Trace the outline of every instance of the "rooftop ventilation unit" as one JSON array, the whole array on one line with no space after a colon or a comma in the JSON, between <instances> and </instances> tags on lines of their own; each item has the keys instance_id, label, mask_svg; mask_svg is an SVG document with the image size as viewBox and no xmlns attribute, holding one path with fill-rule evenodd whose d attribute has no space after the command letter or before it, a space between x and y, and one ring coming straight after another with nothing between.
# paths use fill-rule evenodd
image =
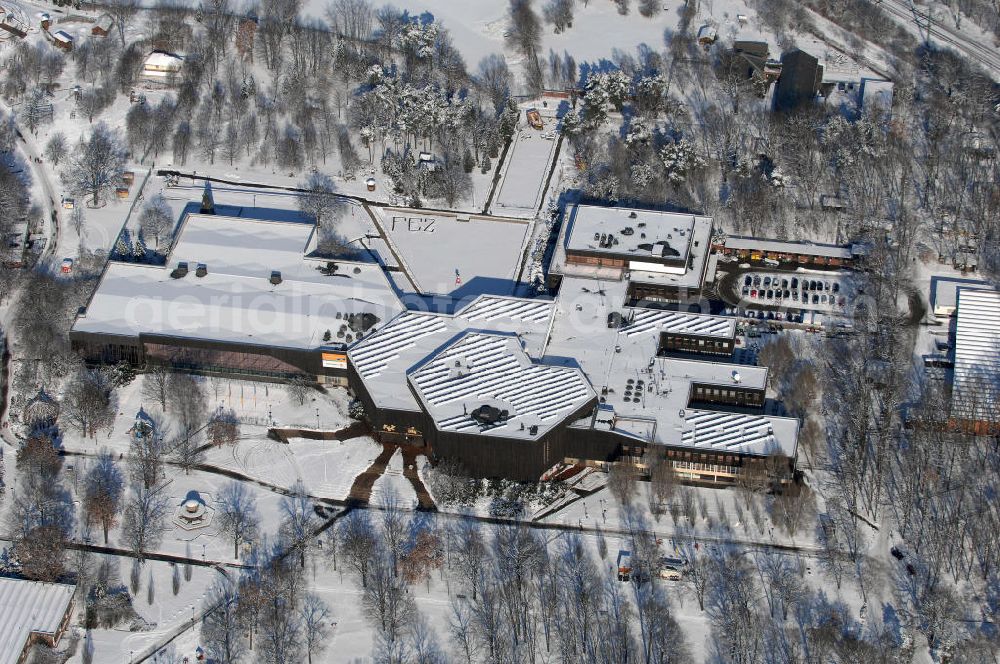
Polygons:
<instances>
[{"instance_id":1,"label":"rooftop ventilation unit","mask_svg":"<svg viewBox=\"0 0 1000 664\"><path fill-rule=\"evenodd\" d=\"M534 436L537 435L538 431L538 426L536 425L531 425L528 429L530 435Z\"/></svg>"},{"instance_id":2,"label":"rooftop ventilation unit","mask_svg":"<svg viewBox=\"0 0 1000 664\"><path fill-rule=\"evenodd\" d=\"M282 281L282 277L280 271L275 270L271 272L269 281L273 285L279 285Z\"/></svg>"},{"instance_id":3,"label":"rooftop ventilation unit","mask_svg":"<svg viewBox=\"0 0 1000 664\"><path fill-rule=\"evenodd\" d=\"M637 214L635 211L631 211L629 214L629 218L631 219L635 219L637 218Z\"/></svg>"},{"instance_id":4,"label":"rooftop ventilation unit","mask_svg":"<svg viewBox=\"0 0 1000 664\"><path fill-rule=\"evenodd\" d=\"M734 383L740 383L741 381L741 377L739 371L733 369L732 374L732 379Z\"/></svg>"},{"instance_id":5,"label":"rooftop ventilation unit","mask_svg":"<svg viewBox=\"0 0 1000 664\"><path fill-rule=\"evenodd\" d=\"M199 263L196 269L195 275L200 278L207 275L207 267L204 263Z\"/></svg>"},{"instance_id":6,"label":"rooftop ventilation unit","mask_svg":"<svg viewBox=\"0 0 1000 664\"><path fill-rule=\"evenodd\" d=\"M188 266L187 262L178 262L177 267L171 272L170 276L175 279L182 278L187 275L188 271Z\"/></svg>"},{"instance_id":7,"label":"rooftop ventilation unit","mask_svg":"<svg viewBox=\"0 0 1000 664\"><path fill-rule=\"evenodd\" d=\"M509 415L508 411L499 409L489 405L482 405L470 413L471 417L482 425L495 425L508 419Z\"/></svg>"}]
</instances>

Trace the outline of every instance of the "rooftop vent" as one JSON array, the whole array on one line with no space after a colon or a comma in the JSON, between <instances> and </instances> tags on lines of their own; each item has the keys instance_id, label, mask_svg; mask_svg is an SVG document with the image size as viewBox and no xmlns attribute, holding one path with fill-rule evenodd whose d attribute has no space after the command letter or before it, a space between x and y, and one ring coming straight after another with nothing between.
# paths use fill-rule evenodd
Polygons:
<instances>
[{"instance_id":1,"label":"rooftop vent","mask_svg":"<svg viewBox=\"0 0 1000 664\"><path fill-rule=\"evenodd\" d=\"M207 266L203 263L199 263L196 269L195 275L200 278L207 275Z\"/></svg>"},{"instance_id":2,"label":"rooftop vent","mask_svg":"<svg viewBox=\"0 0 1000 664\"><path fill-rule=\"evenodd\" d=\"M637 214L635 211L631 211L629 214L629 218L631 219L635 219L637 218Z\"/></svg>"},{"instance_id":3,"label":"rooftop vent","mask_svg":"<svg viewBox=\"0 0 1000 664\"><path fill-rule=\"evenodd\" d=\"M508 411L504 410L488 405L481 405L470 413L470 416L479 423L485 425L494 425L508 419L509 415Z\"/></svg>"},{"instance_id":4,"label":"rooftop vent","mask_svg":"<svg viewBox=\"0 0 1000 664\"><path fill-rule=\"evenodd\" d=\"M620 232L620 234L624 236L630 236L634 234L634 230L631 226L623 228Z\"/></svg>"},{"instance_id":5,"label":"rooftop vent","mask_svg":"<svg viewBox=\"0 0 1000 664\"><path fill-rule=\"evenodd\" d=\"M280 271L275 270L271 272L269 281L273 285L279 285L282 281L282 277Z\"/></svg>"},{"instance_id":6,"label":"rooftop vent","mask_svg":"<svg viewBox=\"0 0 1000 664\"><path fill-rule=\"evenodd\" d=\"M531 425L528 429L530 435L534 436L537 435L538 431L538 426L536 425Z\"/></svg>"},{"instance_id":7,"label":"rooftop vent","mask_svg":"<svg viewBox=\"0 0 1000 664\"><path fill-rule=\"evenodd\" d=\"M733 370L732 373L732 379L734 383L740 383L741 381L741 376L738 370Z\"/></svg>"},{"instance_id":8,"label":"rooftop vent","mask_svg":"<svg viewBox=\"0 0 1000 664\"><path fill-rule=\"evenodd\" d=\"M182 278L187 275L188 271L188 266L187 262L178 262L177 267L172 271L170 276L175 279Z\"/></svg>"}]
</instances>

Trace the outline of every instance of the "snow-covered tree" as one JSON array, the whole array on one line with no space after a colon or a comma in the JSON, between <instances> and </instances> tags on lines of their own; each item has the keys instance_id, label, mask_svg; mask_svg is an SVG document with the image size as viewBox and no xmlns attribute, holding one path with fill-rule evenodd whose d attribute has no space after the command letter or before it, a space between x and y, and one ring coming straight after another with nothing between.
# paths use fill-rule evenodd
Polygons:
<instances>
[{"instance_id":1,"label":"snow-covered tree","mask_svg":"<svg viewBox=\"0 0 1000 664\"><path fill-rule=\"evenodd\" d=\"M119 260L130 260L134 254L130 233L128 229L123 228L117 239L115 246L115 258Z\"/></svg>"},{"instance_id":2,"label":"snow-covered tree","mask_svg":"<svg viewBox=\"0 0 1000 664\"><path fill-rule=\"evenodd\" d=\"M664 146L660 152L660 157L665 169L668 181L674 184L681 184L685 182L689 174L693 171L702 168L705 164L704 160L699 156L690 142L685 139L681 139Z\"/></svg>"}]
</instances>

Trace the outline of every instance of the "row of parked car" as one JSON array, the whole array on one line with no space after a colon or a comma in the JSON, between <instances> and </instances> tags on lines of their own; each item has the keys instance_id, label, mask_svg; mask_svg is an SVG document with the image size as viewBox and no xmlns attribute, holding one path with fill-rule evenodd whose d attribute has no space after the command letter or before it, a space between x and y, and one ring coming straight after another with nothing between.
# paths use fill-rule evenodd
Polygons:
<instances>
[{"instance_id":1,"label":"row of parked car","mask_svg":"<svg viewBox=\"0 0 1000 664\"><path fill-rule=\"evenodd\" d=\"M741 294L746 299L764 301L771 303L795 303L844 307L847 298L841 293L840 283L834 280L813 279L746 274L744 278Z\"/></svg>"}]
</instances>

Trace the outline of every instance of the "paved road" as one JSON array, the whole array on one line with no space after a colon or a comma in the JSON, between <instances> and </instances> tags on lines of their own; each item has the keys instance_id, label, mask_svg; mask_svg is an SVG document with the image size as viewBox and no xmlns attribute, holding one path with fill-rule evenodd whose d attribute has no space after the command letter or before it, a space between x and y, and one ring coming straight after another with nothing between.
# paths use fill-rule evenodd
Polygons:
<instances>
[{"instance_id":1,"label":"paved road","mask_svg":"<svg viewBox=\"0 0 1000 664\"><path fill-rule=\"evenodd\" d=\"M42 258L51 258L54 254L58 245L60 236L60 229L58 211L58 206L55 200L55 190L49 177L49 173L42 160L41 155L38 151L33 139L26 139L19 128L17 134L24 152L27 157L36 178L41 184L45 197L43 203L51 224L50 236Z\"/></svg>"},{"instance_id":2,"label":"paved road","mask_svg":"<svg viewBox=\"0 0 1000 664\"><path fill-rule=\"evenodd\" d=\"M954 48L977 63L996 79L1000 81L1000 49L990 44L985 44L953 28L944 21L928 15L926 10L921 10L905 0L870 0L889 14L901 19L906 22L915 24L923 32L928 24L930 25L930 38Z\"/></svg>"}]
</instances>

